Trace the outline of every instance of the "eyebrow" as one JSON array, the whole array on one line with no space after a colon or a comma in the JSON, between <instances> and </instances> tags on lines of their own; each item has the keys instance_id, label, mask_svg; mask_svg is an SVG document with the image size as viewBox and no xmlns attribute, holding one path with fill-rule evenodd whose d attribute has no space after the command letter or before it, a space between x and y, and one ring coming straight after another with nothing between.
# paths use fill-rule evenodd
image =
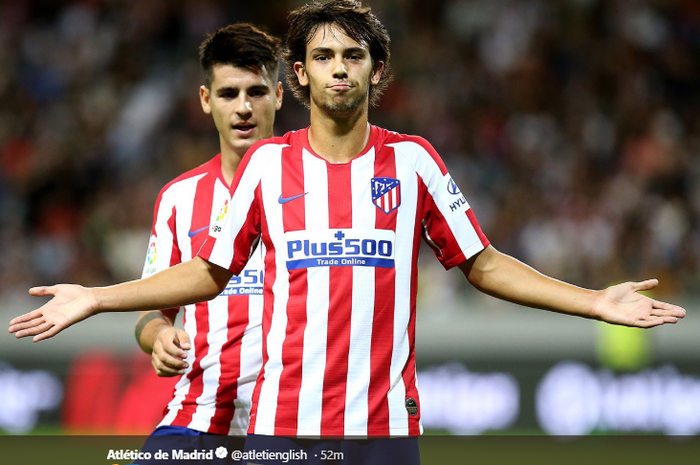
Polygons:
<instances>
[{"instance_id":1,"label":"eyebrow","mask_svg":"<svg viewBox=\"0 0 700 465\"><path fill-rule=\"evenodd\" d=\"M344 54L351 53L361 53L365 54L369 52L365 48L359 47L352 47L341 50ZM336 50L326 47L318 47L311 50L310 53L334 53Z\"/></svg>"},{"instance_id":2,"label":"eyebrow","mask_svg":"<svg viewBox=\"0 0 700 465\"><path fill-rule=\"evenodd\" d=\"M229 92L238 92L243 91L247 92L252 90L255 91L264 91L269 92L270 90L267 85L258 84L245 88L247 89L243 89L236 87L229 86L221 87L216 89L216 94L219 95Z\"/></svg>"}]
</instances>

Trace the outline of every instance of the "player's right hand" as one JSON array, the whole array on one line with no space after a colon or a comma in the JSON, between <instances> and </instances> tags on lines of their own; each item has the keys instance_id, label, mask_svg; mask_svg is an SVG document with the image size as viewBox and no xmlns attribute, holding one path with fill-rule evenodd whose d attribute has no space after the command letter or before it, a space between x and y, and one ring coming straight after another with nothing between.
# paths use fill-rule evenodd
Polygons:
<instances>
[{"instance_id":1,"label":"player's right hand","mask_svg":"<svg viewBox=\"0 0 700 465\"><path fill-rule=\"evenodd\" d=\"M72 325L87 318L95 313L98 307L98 303L91 289L79 285L65 284L35 287L29 290L29 294L35 296L54 296L51 300L38 309L15 318L10 321L9 332L14 333L17 338L32 336L35 342L50 338Z\"/></svg>"},{"instance_id":2,"label":"player's right hand","mask_svg":"<svg viewBox=\"0 0 700 465\"><path fill-rule=\"evenodd\" d=\"M183 329L173 326L165 329L159 332L154 343L152 353L152 365L157 375L161 377L172 377L184 374L189 365L186 360L188 355L187 352L191 347L189 335Z\"/></svg>"}]
</instances>

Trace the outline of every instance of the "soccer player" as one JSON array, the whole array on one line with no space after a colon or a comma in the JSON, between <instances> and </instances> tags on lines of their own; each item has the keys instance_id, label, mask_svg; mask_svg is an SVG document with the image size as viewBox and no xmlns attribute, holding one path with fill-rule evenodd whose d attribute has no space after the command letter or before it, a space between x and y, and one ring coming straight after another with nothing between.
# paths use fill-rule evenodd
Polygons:
<instances>
[{"instance_id":1,"label":"soccer player","mask_svg":"<svg viewBox=\"0 0 700 465\"><path fill-rule=\"evenodd\" d=\"M265 296L263 320L263 368L255 386L247 446L247 452L299 452L288 463L321 463L330 457L348 464L419 463L417 436L422 432L414 359L414 339L418 249L422 236L446 268L459 267L469 282L483 292L524 305L628 326L649 327L675 322L686 314L682 308L642 296L636 291L654 288L656 280L621 284L599 291L584 289L547 277L490 246L472 211L435 150L422 138L398 134L368 124L368 111L391 77L388 33L371 11L353 0L335 0L302 6L291 12L285 59L294 95L310 107L310 127L253 145L242 161L232 186L232 209L211 227L199 257L139 281L102 288L61 285L31 288L31 295L54 297L45 306L12 320L10 328L18 337L33 336L35 341L51 337L70 325L99 312L170 307L218 295L232 276L241 272L258 237L265 246ZM280 455L259 453L248 460L252 463L280 463Z\"/></svg>"},{"instance_id":2,"label":"soccer player","mask_svg":"<svg viewBox=\"0 0 700 465\"><path fill-rule=\"evenodd\" d=\"M276 111L281 107L283 90L278 78L281 41L250 24L238 23L218 29L200 44L199 53L205 84L200 87L200 100L204 112L212 116L219 134L221 152L206 163L177 177L162 189L157 199L152 234L143 273L144 277L193 258L206 238L210 223L220 214L230 208L230 186L237 168L246 151L257 141L272 136ZM136 325L136 338L143 349L152 355L152 363L159 376L182 376L175 388L174 397L167 407L165 416L153 434L188 435L203 433L245 436L248 426L252 389L262 364L262 251L258 248L239 277L233 277L223 292L210 301L187 305L184 314L185 330L172 325L178 309L143 312Z\"/></svg>"}]
</instances>

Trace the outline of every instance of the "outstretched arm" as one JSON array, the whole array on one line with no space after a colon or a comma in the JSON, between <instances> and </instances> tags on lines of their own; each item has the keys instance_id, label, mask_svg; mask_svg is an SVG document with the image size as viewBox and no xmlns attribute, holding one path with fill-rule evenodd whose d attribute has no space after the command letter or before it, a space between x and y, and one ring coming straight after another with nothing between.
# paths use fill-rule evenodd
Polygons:
<instances>
[{"instance_id":1,"label":"outstretched arm","mask_svg":"<svg viewBox=\"0 0 700 465\"><path fill-rule=\"evenodd\" d=\"M46 287L37 287L30 289L29 294L36 296L54 296L50 301L38 309L13 319L8 330L18 338L32 336L35 342L54 336L64 329L97 313L148 310L177 307L185 304L208 300L219 294L225 287L232 275L230 271L212 264L198 257L162 271L147 278L100 288L85 288L81 286L64 284Z\"/></svg>"},{"instance_id":2,"label":"outstretched arm","mask_svg":"<svg viewBox=\"0 0 700 465\"><path fill-rule=\"evenodd\" d=\"M678 319L685 317L685 310L681 307L649 298L637 292L652 289L659 283L655 278L641 282L627 282L599 291L584 289L546 276L519 261L488 246L485 250L460 265L462 271L471 284L481 291L496 297L519 304L566 314L601 320L613 324L646 328L668 323L676 323Z\"/></svg>"}]
</instances>

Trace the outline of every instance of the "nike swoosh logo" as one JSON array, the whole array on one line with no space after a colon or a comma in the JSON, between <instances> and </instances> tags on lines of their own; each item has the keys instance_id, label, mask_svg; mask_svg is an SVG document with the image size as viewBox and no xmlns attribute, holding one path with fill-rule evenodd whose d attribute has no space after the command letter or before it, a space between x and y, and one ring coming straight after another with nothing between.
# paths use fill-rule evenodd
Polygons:
<instances>
[{"instance_id":1,"label":"nike swoosh logo","mask_svg":"<svg viewBox=\"0 0 700 465\"><path fill-rule=\"evenodd\" d=\"M188 237L192 237L203 231L208 229L209 227L210 226L206 226L195 230L190 230L188 233Z\"/></svg>"},{"instance_id":2,"label":"nike swoosh logo","mask_svg":"<svg viewBox=\"0 0 700 465\"><path fill-rule=\"evenodd\" d=\"M308 194L308 191L304 193L300 194L289 197L286 198L281 195L279 196L278 201L280 204L284 204L291 201L304 196Z\"/></svg>"}]
</instances>

